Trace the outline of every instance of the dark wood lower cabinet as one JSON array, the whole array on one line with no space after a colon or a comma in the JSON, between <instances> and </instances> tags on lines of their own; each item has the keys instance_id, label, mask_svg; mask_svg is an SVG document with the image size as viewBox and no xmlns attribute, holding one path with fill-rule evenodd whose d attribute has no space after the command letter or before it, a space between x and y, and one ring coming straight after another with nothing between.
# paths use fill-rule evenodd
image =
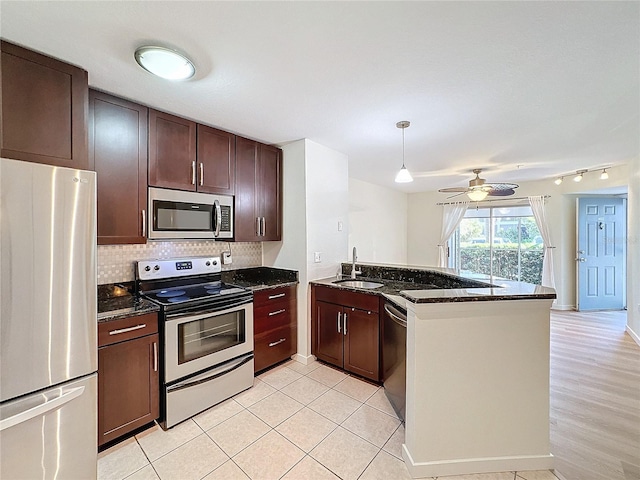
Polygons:
<instances>
[{"instance_id":1,"label":"dark wood lower cabinet","mask_svg":"<svg viewBox=\"0 0 640 480\"><path fill-rule=\"evenodd\" d=\"M254 370L257 372L289 358L297 351L297 308L296 285L280 287L258 291L254 295Z\"/></svg>"},{"instance_id":2,"label":"dark wood lower cabinet","mask_svg":"<svg viewBox=\"0 0 640 480\"><path fill-rule=\"evenodd\" d=\"M153 314L129 318L99 325L99 338L111 341L119 335L123 335L123 341L99 347L98 353L98 446L102 445L157 419L159 415L159 392L157 315ZM156 333L131 339L125 338L134 335L136 331L144 333L153 328L154 321ZM106 330L116 333L110 335Z\"/></svg>"},{"instance_id":3,"label":"dark wood lower cabinet","mask_svg":"<svg viewBox=\"0 0 640 480\"><path fill-rule=\"evenodd\" d=\"M318 359L375 381L380 381L380 352L379 299L374 296L314 286L312 290L312 352Z\"/></svg>"}]
</instances>

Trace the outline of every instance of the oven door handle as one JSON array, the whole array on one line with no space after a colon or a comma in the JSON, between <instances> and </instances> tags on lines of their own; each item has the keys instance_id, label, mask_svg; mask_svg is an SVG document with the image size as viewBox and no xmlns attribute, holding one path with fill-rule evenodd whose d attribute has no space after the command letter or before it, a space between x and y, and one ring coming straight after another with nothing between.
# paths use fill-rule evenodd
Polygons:
<instances>
[{"instance_id":1,"label":"oven door handle","mask_svg":"<svg viewBox=\"0 0 640 480\"><path fill-rule=\"evenodd\" d=\"M168 314L165 317L167 321L178 320L184 318L188 318L191 320L197 320L213 314L221 314L227 311L236 310L240 307L245 305L249 305L253 302L252 298L247 299L245 298L235 302L229 303L217 308L209 306L208 308L196 311L192 311Z\"/></svg>"},{"instance_id":2,"label":"oven door handle","mask_svg":"<svg viewBox=\"0 0 640 480\"><path fill-rule=\"evenodd\" d=\"M247 355L236 359L210 371L205 374L187 380L167 387L167 393L173 392L205 383L214 380L239 368L254 359L254 354L249 354Z\"/></svg>"}]
</instances>

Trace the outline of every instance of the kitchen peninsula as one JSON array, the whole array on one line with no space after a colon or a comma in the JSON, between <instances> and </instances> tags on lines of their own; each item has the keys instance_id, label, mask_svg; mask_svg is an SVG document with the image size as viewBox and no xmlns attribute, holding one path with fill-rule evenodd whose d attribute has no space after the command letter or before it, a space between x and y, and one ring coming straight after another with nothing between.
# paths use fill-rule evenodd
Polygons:
<instances>
[{"instance_id":1,"label":"kitchen peninsula","mask_svg":"<svg viewBox=\"0 0 640 480\"><path fill-rule=\"evenodd\" d=\"M554 289L489 277L485 278L457 276L446 269L357 264L362 273L357 279L383 283L382 287L370 289L351 287L335 278L311 282L314 286L348 290L394 302L407 311L405 442L403 446L403 457L411 475L415 478L502 471L540 470L553 468L553 457L550 452L549 429L549 333L550 308L556 293ZM351 264L343 264L342 273L345 279L351 272Z\"/></svg>"}]
</instances>

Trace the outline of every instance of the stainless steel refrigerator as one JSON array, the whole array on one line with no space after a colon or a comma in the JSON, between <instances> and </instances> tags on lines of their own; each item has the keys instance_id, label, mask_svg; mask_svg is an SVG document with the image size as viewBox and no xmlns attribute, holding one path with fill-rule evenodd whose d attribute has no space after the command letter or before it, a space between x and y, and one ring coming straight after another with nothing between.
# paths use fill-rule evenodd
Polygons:
<instances>
[{"instance_id":1,"label":"stainless steel refrigerator","mask_svg":"<svg viewBox=\"0 0 640 480\"><path fill-rule=\"evenodd\" d=\"M90 479L97 477L97 372L96 267L96 173L1 158L0 166L0 479Z\"/></svg>"}]
</instances>

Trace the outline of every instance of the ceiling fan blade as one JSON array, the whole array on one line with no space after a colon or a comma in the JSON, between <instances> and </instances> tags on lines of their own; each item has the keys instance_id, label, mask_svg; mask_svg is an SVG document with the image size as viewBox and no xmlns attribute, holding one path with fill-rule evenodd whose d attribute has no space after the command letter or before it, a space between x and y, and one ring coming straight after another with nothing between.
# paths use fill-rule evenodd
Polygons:
<instances>
[{"instance_id":1,"label":"ceiling fan blade","mask_svg":"<svg viewBox=\"0 0 640 480\"><path fill-rule=\"evenodd\" d=\"M438 191L442 193L464 193L469 189L465 187L450 187L452 188L447 188L439 189Z\"/></svg>"},{"instance_id":2,"label":"ceiling fan blade","mask_svg":"<svg viewBox=\"0 0 640 480\"><path fill-rule=\"evenodd\" d=\"M501 196L499 197L512 195L516 192L512 189L505 189L499 190L493 189L488 192L489 197L490 196Z\"/></svg>"},{"instance_id":3,"label":"ceiling fan blade","mask_svg":"<svg viewBox=\"0 0 640 480\"><path fill-rule=\"evenodd\" d=\"M463 191L454 195L447 197L447 199L449 199L457 197L466 193L466 189L465 191Z\"/></svg>"}]
</instances>

